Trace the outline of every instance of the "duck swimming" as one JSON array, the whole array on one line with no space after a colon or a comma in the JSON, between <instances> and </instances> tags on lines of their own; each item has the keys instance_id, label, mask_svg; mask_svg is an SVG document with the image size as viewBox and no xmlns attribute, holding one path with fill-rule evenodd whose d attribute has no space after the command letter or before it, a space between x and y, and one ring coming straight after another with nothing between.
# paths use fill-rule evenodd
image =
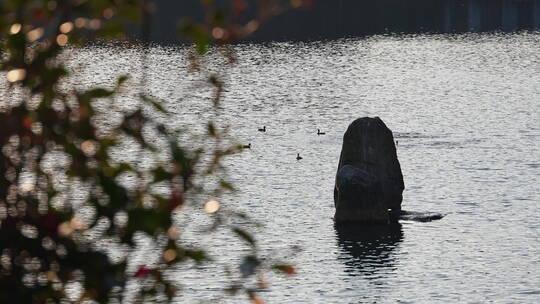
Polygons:
<instances>
[{"instance_id":1,"label":"duck swimming","mask_svg":"<svg viewBox=\"0 0 540 304\"><path fill-rule=\"evenodd\" d=\"M297 155L296 160L298 161L302 159L303 159L299 154L298 152Z\"/></svg>"},{"instance_id":2,"label":"duck swimming","mask_svg":"<svg viewBox=\"0 0 540 304\"><path fill-rule=\"evenodd\" d=\"M266 132L266 126L263 126L263 128L259 128L258 131L262 132Z\"/></svg>"},{"instance_id":3,"label":"duck swimming","mask_svg":"<svg viewBox=\"0 0 540 304\"><path fill-rule=\"evenodd\" d=\"M320 132L320 129L317 129L317 135L324 135L327 133L323 132Z\"/></svg>"}]
</instances>

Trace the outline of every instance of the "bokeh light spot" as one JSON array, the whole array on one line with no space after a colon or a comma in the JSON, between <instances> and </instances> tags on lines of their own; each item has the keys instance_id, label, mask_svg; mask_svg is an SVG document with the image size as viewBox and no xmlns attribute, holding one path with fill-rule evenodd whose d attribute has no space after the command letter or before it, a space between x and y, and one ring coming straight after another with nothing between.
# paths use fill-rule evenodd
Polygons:
<instances>
[{"instance_id":1,"label":"bokeh light spot","mask_svg":"<svg viewBox=\"0 0 540 304\"><path fill-rule=\"evenodd\" d=\"M87 19L85 18L80 17L76 19L75 20L75 25L77 28L81 28L85 27L87 23Z\"/></svg>"},{"instance_id":2,"label":"bokeh light spot","mask_svg":"<svg viewBox=\"0 0 540 304\"><path fill-rule=\"evenodd\" d=\"M174 249L168 249L163 253L163 257L166 262L170 262L174 260L175 259L177 255Z\"/></svg>"},{"instance_id":3,"label":"bokeh light spot","mask_svg":"<svg viewBox=\"0 0 540 304\"><path fill-rule=\"evenodd\" d=\"M250 33L251 33L257 30L259 26L259 22L257 20L253 20L246 24L246 30Z\"/></svg>"},{"instance_id":4,"label":"bokeh light spot","mask_svg":"<svg viewBox=\"0 0 540 304\"><path fill-rule=\"evenodd\" d=\"M261 298L259 296L255 296L255 295L251 297L251 301L255 304L265 304L265 301Z\"/></svg>"},{"instance_id":5,"label":"bokeh light spot","mask_svg":"<svg viewBox=\"0 0 540 304\"><path fill-rule=\"evenodd\" d=\"M56 37L56 41L59 46L65 46L67 44L68 40L68 36L64 34L61 34Z\"/></svg>"},{"instance_id":6,"label":"bokeh light spot","mask_svg":"<svg viewBox=\"0 0 540 304\"><path fill-rule=\"evenodd\" d=\"M213 27L212 34L213 38L219 40L224 38L226 33L226 30L220 27L215 27L214 29Z\"/></svg>"},{"instance_id":7,"label":"bokeh light spot","mask_svg":"<svg viewBox=\"0 0 540 304\"><path fill-rule=\"evenodd\" d=\"M204 206L204 210L209 213L214 213L218 211L220 207L220 203L218 201L214 200L209 200L211 201L206 202Z\"/></svg>"},{"instance_id":8,"label":"bokeh light spot","mask_svg":"<svg viewBox=\"0 0 540 304\"><path fill-rule=\"evenodd\" d=\"M100 29L101 25L101 20L99 19L91 19L88 24L88 28L93 30L97 30Z\"/></svg>"},{"instance_id":9,"label":"bokeh light spot","mask_svg":"<svg viewBox=\"0 0 540 304\"><path fill-rule=\"evenodd\" d=\"M93 156L97 150L97 144L92 140L85 140L81 145L81 150L88 156Z\"/></svg>"},{"instance_id":10,"label":"bokeh light spot","mask_svg":"<svg viewBox=\"0 0 540 304\"><path fill-rule=\"evenodd\" d=\"M73 30L73 28L74 26L72 22L66 22L62 24L61 24L59 28L60 32L64 34L68 33Z\"/></svg>"},{"instance_id":11,"label":"bokeh light spot","mask_svg":"<svg viewBox=\"0 0 540 304\"><path fill-rule=\"evenodd\" d=\"M47 2L47 8L52 11L56 9L57 7L57 2L55 1L51 1Z\"/></svg>"},{"instance_id":12,"label":"bokeh light spot","mask_svg":"<svg viewBox=\"0 0 540 304\"><path fill-rule=\"evenodd\" d=\"M19 81L25 79L26 75L26 70L24 69L12 69L14 70L10 70L7 74L7 80L10 82L14 82Z\"/></svg>"},{"instance_id":13,"label":"bokeh light spot","mask_svg":"<svg viewBox=\"0 0 540 304\"><path fill-rule=\"evenodd\" d=\"M19 33L22 27L20 23L14 23L16 24L12 24L10 28L10 34L14 35L15 34Z\"/></svg>"},{"instance_id":14,"label":"bokeh light spot","mask_svg":"<svg viewBox=\"0 0 540 304\"><path fill-rule=\"evenodd\" d=\"M39 39L43 36L44 32L43 28L37 28L30 31L26 34L28 41L33 42Z\"/></svg>"},{"instance_id":15,"label":"bokeh light spot","mask_svg":"<svg viewBox=\"0 0 540 304\"><path fill-rule=\"evenodd\" d=\"M112 8L108 8L103 11L103 16L105 19L109 19L113 17L114 15L114 10Z\"/></svg>"},{"instance_id":16,"label":"bokeh light spot","mask_svg":"<svg viewBox=\"0 0 540 304\"><path fill-rule=\"evenodd\" d=\"M69 222L64 222L58 226L58 233L62 236L66 237L70 235L73 231L73 229L70 224Z\"/></svg>"},{"instance_id":17,"label":"bokeh light spot","mask_svg":"<svg viewBox=\"0 0 540 304\"><path fill-rule=\"evenodd\" d=\"M179 236L180 232L177 227L172 226L168 229L167 233L168 237L173 240L177 239Z\"/></svg>"},{"instance_id":18,"label":"bokeh light spot","mask_svg":"<svg viewBox=\"0 0 540 304\"><path fill-rule=\"evenodd\" d=\"M70 224L71 228L75 230L81 230L86 228L86 226L81 218L77 216L76 216L71 219Z\"/></svg>"},{"instance_id":19,"label":"bokeh light spot","mask_svg":"<svg viewBox=\"0 0 540 304\"><path fill-rule=\"evenodd\" d=\"M300 0L291 0L290 3L291 7L296 8L300 8L298 7L302 6L303 3L302 2L304 1Z\"/></svg>"}]
</instances>

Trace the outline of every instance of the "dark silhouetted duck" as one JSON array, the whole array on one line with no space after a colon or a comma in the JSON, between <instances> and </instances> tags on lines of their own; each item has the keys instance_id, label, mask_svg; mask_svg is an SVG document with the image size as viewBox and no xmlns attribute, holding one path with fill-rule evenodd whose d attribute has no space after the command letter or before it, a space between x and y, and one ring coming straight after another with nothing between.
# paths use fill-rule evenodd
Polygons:
<instances>
[{"instance_id":1,"label":"dark silhouetted duck","mask_svg":"<svg viewBox=\"0 0 540 304\"><path fill-rule=\"evenodd\" d=\"M320 129L317 129L317 135L324 135L327 133L323 132L320 132Z\"/></svg>"},{"instance_id":2,"label":"dark silhouetted duck","mask_svg":"<svg viewBox=\"0 0 540 304\"><path fill-rule=\"evenodd\" d=\"M259 128L258 131L262 132L266 132L266 126L263 126L263 128Z\"/></svg>"},{"instance_id":3,"label":"dark silhouetted duck","mask_svg":"<svg viewBox=\"0 0 540 304\"><path fill-rule=\"evenodd\" d=\"M298 152L297 155L296 160L298 161L302 159L303 159L299 154Z\"/></svg>"},{"instance_id":4,"label":"dark silhouetted duck","mask_svg":"<svg viewBox=\"0 0 540 304\"><path fill-rule=\"evenodd\" d=\"M251 143L247 144L249 145L243 145L242 148L246 149L250 149L251 147Z\"/></svg>"}]
</instances>

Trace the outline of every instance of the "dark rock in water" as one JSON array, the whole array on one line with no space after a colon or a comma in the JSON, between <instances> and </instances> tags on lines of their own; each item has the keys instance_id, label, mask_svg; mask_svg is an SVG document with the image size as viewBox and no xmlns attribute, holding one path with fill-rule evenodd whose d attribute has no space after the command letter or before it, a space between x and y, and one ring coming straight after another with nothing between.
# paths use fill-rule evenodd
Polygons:
<instances>
[{"instance_id":1,"label":"dark rock in water","mask_svg":"<svg viewBox=\"0 0 540 304\"><path fill-rule=\"evenodd\" d=\"M397 155L392 132L379 117L372 118L364 117L356 120L350 124L344 136L334 191L334 200L336 209L334 220L338 223L387 223L401 214L402 193L404 189L403 177Z\"/></svg>"}]
</instances>

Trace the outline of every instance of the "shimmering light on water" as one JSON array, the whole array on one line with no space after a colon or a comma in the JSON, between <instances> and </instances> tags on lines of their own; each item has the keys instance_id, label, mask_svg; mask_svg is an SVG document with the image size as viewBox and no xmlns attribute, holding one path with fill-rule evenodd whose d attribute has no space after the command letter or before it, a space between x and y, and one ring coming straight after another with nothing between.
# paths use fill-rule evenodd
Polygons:
<instances>
[{"instance_id":1,"label":"shimmering light on water","mask_svg":"<svg viewBox=\"0 0 540 304\"><path fill-rule=\"evenodd\" d=\"M230 173L241 192L220 202L222 206L245 211L264 224L265 228L255 228L260 248L270 257L286 259L297 264L298 274L291 278L269 276L270 290L260 295L271 303L344 303L523 302L540 302L540 189L539 185L540 167L540 35L536 34L498 35L387 37L329 42L299 43L280 43L238 46L239 64L227 73L220 122L230 125L234 136L242 143L251 143L251 148L229 159ZM405 222L397 226L361 231L336 231L333 226L333 185L343 133L351 120L363 116L380 116L399 139L398 153L405 180L404 209L446 213L444 220L427 223ZM212 92L201 75L186 73L185 49L153 47L150 51L147 92L163 100L176 117L168 124L190 127L202 133L211 114ZM191 302L219 296L227 281L221 266L237 263L236 257L248 248L228 234L207 234L200 232L208 216L203 210L181 220L181 239L205 245L217 260L215 264L196 269L189 265L179 267L176 278L184 287L178 302ZM135 48L93 47L69 55L78 74L76 82L93 85L112 83L114 76L126 73L142 76L142 50ZM126 91L119 108L132 108L136 89ZM124 160L136 161L137 154L127 149L116 153ZM118 117L110 114L103 122L104 128ZM110 104L102 103L99 110L110 113ZM302 252L288 250L293 244L302 247ZM317 129L325 130L326 136L317 136ZM265 124L268 132L256 131ZM295 161L298 152L304 160Z\"/></svg>"}]
</instances>

